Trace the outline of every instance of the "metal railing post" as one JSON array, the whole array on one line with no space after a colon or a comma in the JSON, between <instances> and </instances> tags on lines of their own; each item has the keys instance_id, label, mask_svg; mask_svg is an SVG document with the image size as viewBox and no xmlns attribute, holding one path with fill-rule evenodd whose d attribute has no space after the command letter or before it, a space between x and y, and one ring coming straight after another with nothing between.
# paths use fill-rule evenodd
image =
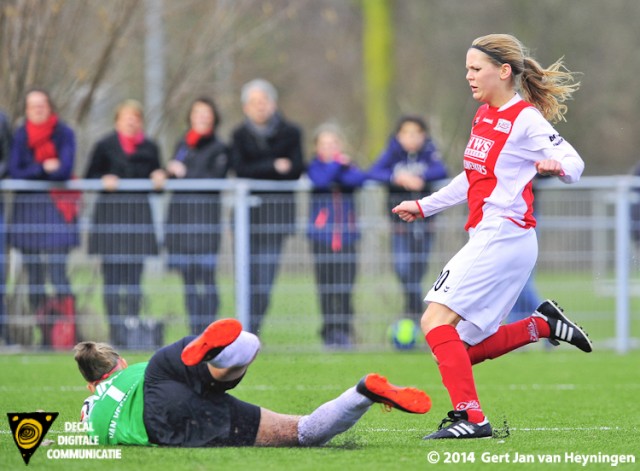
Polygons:
<instances>
[{"instance_id":1,"label":"metal railing post","mask_svg":"<svg viewBox=\"0 0 640 471\"><path fill-rule=\"evenodd\" d=\"M235 272L235 291L236 317L242 324L245 330L250 329L250 296L251 292L250 281L250 239L249 235L250 227L249 213L250 207L250 200L249 185L247 181L237 180L234 190L234 238Z\"/></svg>"},{"instance_id":2,"label":"metal railing post","mask_svg":"<svg viewBox=\"0 0 640 471\"><path fill-rule=\"evenodd\" d=\"M615 348L618 353L623 354L628 352L630 348L630 288L629 284L631 252L630 241L630 199L631 183L629 178L619 178L616 190L615 217L615 262L616 284L616 324L615 328L616 336Z\"/></svg>"}]
</instances>

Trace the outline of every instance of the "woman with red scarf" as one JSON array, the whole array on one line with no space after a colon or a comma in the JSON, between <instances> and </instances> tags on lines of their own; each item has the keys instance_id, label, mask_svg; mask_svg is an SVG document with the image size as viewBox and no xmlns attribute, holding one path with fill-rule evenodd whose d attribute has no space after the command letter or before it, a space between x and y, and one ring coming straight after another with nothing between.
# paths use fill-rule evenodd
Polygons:
<instances>
[{"instance_id":1,"label":"woman with red scarf","mask_svg":"<svg viewBox=\"0 0 640 471\"><path fill-rule=\"evenodd\" d=\"M74 299L67 271L67 259L70 250L80 244L77 223L78 193L55 189L47 193L37 192L20 192L15 195L12 220L9 229L9 245L21 251L29 282L29 301L32 312L45 316L53 304L60 313L74 319ZM25 95L25 123L15 131L9 164L9 176L14 179L33 180L64 181L72 178L76 147L73 130L59 120L48 93L40 89L33 89ZM43 323L43 344L63 347L75 344L73 322L64 324L54 323L52 318L41 319ZM47 300L46 286L47 280L54 286L56 297Z\"/></svg>"},{"instance_id":2,"label":"woman with red scarf","mask_svg":"<svg viewBox=\"0 0 640 471\"><path fill-rule=\"evenodd\" d=\"M158 253L148 193L142 192L123 192L118 190L121 179L141 179L152 178L156 187L162 187L164 174L160 167L160 153L157 144L144 135L144 121L142 104L134 100L126 100L118 106L115 116L115 130L99 141L93 148L85 179L101 179L104 190L98 199L94 212L92 227L89 238L89 253L101 255L104 287L104 301L110 324L111 344L123 347L134 347L127 344L125 321L127 317L138 317L142 301L141 281L145 258Z\"/></svg>"},{"instance_id":3,"label":"woman with red scarf","mask_svg":"<svg viewBox=\"0 0 640 471\"><path fill-rule=\"evenodd\" d=\"M219 305L219 299L216 283L216 260L221 238L221 196L219 191L205 192L176 192L172 197L167 220L165 243L169 254L169 265L180 272L184 281L186 307L189 315L190 329L193 334L201 332L215 319ZM193 102L190 108L188 119L189 129L177 144L173 159L168 162L166 169L168 175L172 178L225 178L229 169L230 161L228 148L217 136L215 131L220 123L220 116L212 99L205 97L200 97Z\"/></svg>"}]
</instances>

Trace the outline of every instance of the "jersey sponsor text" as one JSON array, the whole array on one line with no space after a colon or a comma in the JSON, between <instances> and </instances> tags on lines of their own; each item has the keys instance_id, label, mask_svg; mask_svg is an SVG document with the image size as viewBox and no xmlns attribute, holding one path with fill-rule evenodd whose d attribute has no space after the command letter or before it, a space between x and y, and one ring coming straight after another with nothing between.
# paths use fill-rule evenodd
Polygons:
<instances>
[{"instance_id":1,"label":"jersey sponsor text","mask_svg":"<svg viewBox=\"0 0 640 471\"><path fill-rule=\"evenodd\" d=\"M487 159L490 151L494 144L494 141L478 136L472 133L465 150L464 156L469 158L483 162Z\"/></svg>"},{"instance_id":2,"label":"jersey sponsor text","mask_svg":"<svg viewBox=\"0 0 640 471\"><path fill-rule=\"evenodd\" d=\"M508 134L510 133L512 125L511 121L501 118L500 117L496 126L494 130Z\"/></svg>"},{"instance_id":3,"label":"jersey sponsor text","mask_svg":"<svg viewBox=\"0 0 640 471\"><path fill-rule=\"evenodd\" d=\"M487 174L487 170L485 166L475 162L471 162L466 160L464 160L464 169L467 170L476 171L482 174L482 175L486 175Z\"/></svg>"}]
</instances>

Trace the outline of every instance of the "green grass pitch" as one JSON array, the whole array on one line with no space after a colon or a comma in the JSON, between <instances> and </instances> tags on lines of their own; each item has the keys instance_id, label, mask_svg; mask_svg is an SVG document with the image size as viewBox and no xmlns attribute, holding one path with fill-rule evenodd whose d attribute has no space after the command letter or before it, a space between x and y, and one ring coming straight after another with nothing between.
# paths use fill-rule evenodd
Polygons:
<instances>
[{"instance_id":1,"label":"green grass pitch","mask_svg":"<svg viewBox=\"0 0 640 471\"><path fill-rule=\"evenodd\" d=\"M585 468L579 463L566 462L565 453L588 455L634 455L636 464L618 464L617 469L640 469L640 415L637 410L640 387L640 351L622 357L606 350L585 354L564 346L549 351L536 347L475 366L474 370L483 407L495 427L500 428L506 418L511 434L507 439L425 442L421 437L435 429L451 406L434 363L427 352L295 354L267 352L260 355L234 394L239 398L282 413L304 414L352 386L368 371L386 375L392 383L422 387L431 395L434 404L431 412L422 416L405 414L398 411L386 412L376 404L353 429L335 439L322 449L260 449L256 448L186 449L121 447L121 460L53 460L47 458L47 449L78 448L58 445L40 446L31 459L28 469L93 470L272 470L347 470L510 469L611 469L610 463L590 464ZM0 355L0 470L24 469L24 464L9 430L6 412L54 411L60 414L46 438L54 440L63 433L64 422L76 422L81 402L88 394L70 354ZM563 462L554 464L526 463L487 464L481 459L514 459L516 452L522 455L558 455ZM143 361L148 355L138 353L126 355L130 362ZM436 465L427 460L435 450L441 459Z\"/></svg>"}]
</instances>

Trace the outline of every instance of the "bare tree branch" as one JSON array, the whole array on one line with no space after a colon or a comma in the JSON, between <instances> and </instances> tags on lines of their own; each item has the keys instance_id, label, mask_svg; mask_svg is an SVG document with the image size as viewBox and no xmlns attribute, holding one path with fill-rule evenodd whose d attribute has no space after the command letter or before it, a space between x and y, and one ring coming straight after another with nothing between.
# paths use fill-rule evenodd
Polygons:
<instances>
[{"instance_id":1,"label":"bare tree branch","mask_svg":"<svg viewBox=\"0 0 640 471\"><path fill-rule=\"evenodd\" d=\"M118 42L129 24L137 7L138 3L134 0L123 4L121 8L116 12L118 16L112 23L108 25L108 38L100 54L95 65L95 72L91 81L90 80L89 88L81 102L77 113L76 120L79 124L83 122L91 108L96 90L104 78L106 74Z\"/></svg>"}]
</instances>

